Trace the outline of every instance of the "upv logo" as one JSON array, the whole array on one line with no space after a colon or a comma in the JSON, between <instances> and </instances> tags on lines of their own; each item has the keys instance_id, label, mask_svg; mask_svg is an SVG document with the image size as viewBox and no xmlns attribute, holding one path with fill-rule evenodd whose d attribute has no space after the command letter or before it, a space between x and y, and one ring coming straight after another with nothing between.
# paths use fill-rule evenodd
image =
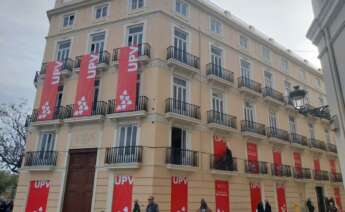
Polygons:
<instances>
[{"instance_id":1,"label":"upv logo","mask_svg":"<svg viewBox=\"0 0 345 212\"><path fill-rule=\"evenodd\" d=\"M43 210L42 205L39 209L32 211L35 212L43 212Z\"/></svg>"}]
</instances>

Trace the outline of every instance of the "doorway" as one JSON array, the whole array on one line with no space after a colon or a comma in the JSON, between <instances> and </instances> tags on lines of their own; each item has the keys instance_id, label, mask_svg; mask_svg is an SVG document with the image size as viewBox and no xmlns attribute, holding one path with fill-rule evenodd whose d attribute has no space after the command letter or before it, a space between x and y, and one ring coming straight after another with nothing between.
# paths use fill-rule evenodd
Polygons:
<instances>
[{"instance_id":1,"label":"doorway","mask_svg":"<svg viewBox=\"0 0 345 212\"><path fill-rule=\"evenodd\" d=\"M324 191L323 187L318 186L314 189L316 189L317 199L318 204L319 212L326 212L324 198Z\"/></svg>"}]
</instances>

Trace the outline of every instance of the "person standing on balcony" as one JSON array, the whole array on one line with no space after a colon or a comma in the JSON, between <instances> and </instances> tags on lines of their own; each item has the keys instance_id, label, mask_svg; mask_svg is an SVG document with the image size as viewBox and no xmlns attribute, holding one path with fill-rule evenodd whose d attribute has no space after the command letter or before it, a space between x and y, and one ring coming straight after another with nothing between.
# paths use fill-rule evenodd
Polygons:
<instances>
[{"instance_id":1,"label":"person standing on balcony","mask_svg":"<svg viewBox=\"0 0 345 212\"><path fill-rule=\"evenodd\" d=\"M154 197L152 196L150 196L148 200L148 206L147 204L146 212L159 212L159 210L158 203L157 205L154 201Z\"/></svg>"}]
</instances>

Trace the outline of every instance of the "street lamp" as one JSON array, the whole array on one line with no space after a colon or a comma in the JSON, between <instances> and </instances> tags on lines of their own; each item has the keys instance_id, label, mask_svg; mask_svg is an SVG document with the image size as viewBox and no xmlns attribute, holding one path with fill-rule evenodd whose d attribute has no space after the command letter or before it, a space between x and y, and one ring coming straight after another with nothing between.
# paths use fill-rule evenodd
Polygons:
<instances>
[{"instance_id":1,"label":"street lamp","mask_svg":"<svg viewBox=\"0 0 345 212\"><path fill-rule=\"evenodd\" d=\"M305 100L307 93L308 92L300 88L300 86L296 85L298 86L294 86L294 90L289 93L289 97L291 101L292 100L293 105L297 110L301 110L301 109L305 108Z\"/></svg>"}]
</instances>

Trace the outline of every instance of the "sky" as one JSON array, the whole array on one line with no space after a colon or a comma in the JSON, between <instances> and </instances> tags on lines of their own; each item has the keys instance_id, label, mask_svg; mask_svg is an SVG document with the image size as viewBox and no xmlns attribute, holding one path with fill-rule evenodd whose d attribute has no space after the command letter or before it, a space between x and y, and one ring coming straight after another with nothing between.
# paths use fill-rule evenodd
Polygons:
<instances>
[{"instance_id":1,"label":"sky","mask_svg":"<svg viewBox=\"0 0 345 212\"><path fill-rule=\"evenodd\" d=\"M0 10L0 63L2 67L0 70L1 75L0 80L0 104L19 101L25 98L31 106L35 96L35 88L33 84L33 79L35 72L39 70L42 62L45 44L45 37L48 31L49 23L46 15L46 11L52 8L55 0L2 0ZM317 49L306 37L306 33L313 19L311 0L210 0L222 8L228 10L232 14L238 17L275 40L275 41L292 50L318 67L320 67L320 63L317 57L318 54Z\"/></svg>"}]
</instances>

